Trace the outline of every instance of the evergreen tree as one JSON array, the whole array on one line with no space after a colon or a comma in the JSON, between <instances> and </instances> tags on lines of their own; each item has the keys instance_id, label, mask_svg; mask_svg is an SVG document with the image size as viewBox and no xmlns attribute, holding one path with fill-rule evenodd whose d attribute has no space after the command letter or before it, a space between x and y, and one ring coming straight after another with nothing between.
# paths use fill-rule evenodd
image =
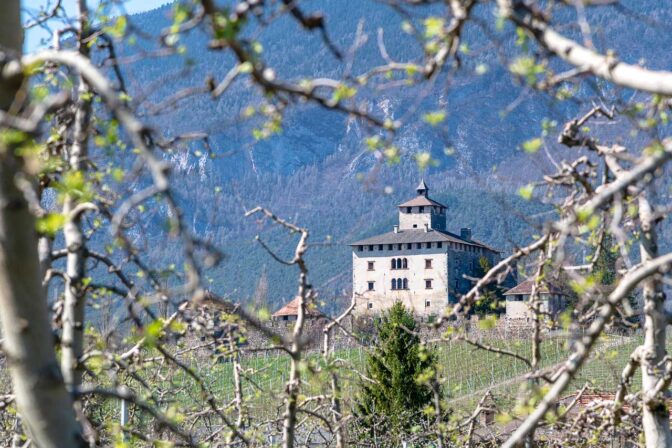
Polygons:
<instances>
[{"instance_id":1,"label":"evergreen tree","mask_svg":"<svg viewBox=\"0 0 672 448\"><path fill-rule=\"evenodd\" d=\"M618 273L617 266L619 258L618 248L614 242L611 234L605 234L602 240L599 253L593 269L593 274L597 282L602 286L602 290L604 294L610 293L616 286L618 278ZM641 319L641 307L635 292L632 292L627 298L630 308L635 313L626 320L632 324L637 324Z\"/></svg>"},{"instance_id":2,"label":"evergreen tree","mask_svg":"<svg viewBox=\"0 0 672 448\"><path fill-rule=\"evenodd\" d=\"M601 285L610 286L615 283L617 276L616 265L618 257L617 250L613 242L613 237L609 234L605 234L601 241L600 250L597 260L596 259L593 272L596 277L596 279Z\"/></svg>"},{"instance_id":3,"label":"evergreen tree","mask_svg":"<svg viewBox=\"0 0 672 448\"><path fill-rule=\"evenodd\" d=\"M482 288L479 300L473 305L473 312L477 315L481 317L488 315L501 315L505 310L505 304L502 299L501 292L496 284L491 283ZM484 276L491 269L491 265L486 257L479 257L479 278Z\"/></svg>"},{"instance_id":4,"label":"evergreen tree","mask_svg":"<svg viewBox=\"0 0 672 448\"><path fill-rule=\"evenodd\" d=\"M266 265L262 266L262 271L256 285L255 290L253 294L252 302L255 310L258 312L261 310L269 310L268 295L269 287L268 280L268 276L266 270Z\"/></svg>"},{"instance_id":5,"label":"evergreen tree","mask_svg":"<svg viewBox=\"0 0 672 448\"><path fill-rule=\"evenodd\" d=\"M362 382L356 413L369 435L373 437L384 433L387 440L394 440L420 422L422 410L432 402L432 390L430 383L435 377L436 355L421 344L419 337L412 333L416 327L416 323L412 315L401 302L396 302L381 318L376 324L378 335L378 342L373 351L367 358L366 376L374 382L366 380Z\"/></svg>"}]
</instances>

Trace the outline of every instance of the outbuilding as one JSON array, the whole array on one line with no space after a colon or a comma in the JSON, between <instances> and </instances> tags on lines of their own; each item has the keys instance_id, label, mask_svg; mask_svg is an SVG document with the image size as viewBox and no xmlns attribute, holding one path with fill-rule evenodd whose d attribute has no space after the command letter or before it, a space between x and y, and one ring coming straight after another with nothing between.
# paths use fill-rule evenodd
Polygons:
<instances>
[{"instance_id":1,"label":"outbuilding","mask_svg":"<svg viewBox=\"0 0 672 448\"><path fill-rule=\"evenodd\" d=\"M286 304L274 313L272 314L272 318L275 320L294 321L298 318L299 308L301 296L296 296L295 298ZM320 317L319 311L313 306L308 306L307 305L305 315L307 319Z\"/></svg>"},{"instance_id":2,"label":"outbuilding","mask_svg":"<svg viewBox=\"0 0 672 448\"><path fill-rule=\"evenodd\" d=\"M530 307L530 300L535 284L534 279L527 279L509 290L504 294L506 298L506 317L509 319L526 319L533 318L534 315ZM539 311L552 317L554 317L564 310L567 305L567 295L562 288L544 281L538 284L536 292L541 303Z\"/></svg>"}]
</instances>

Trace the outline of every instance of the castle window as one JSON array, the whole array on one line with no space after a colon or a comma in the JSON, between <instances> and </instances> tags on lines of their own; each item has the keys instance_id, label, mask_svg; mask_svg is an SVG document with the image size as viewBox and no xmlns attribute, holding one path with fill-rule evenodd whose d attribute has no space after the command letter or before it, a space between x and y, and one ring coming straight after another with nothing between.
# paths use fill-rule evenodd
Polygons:
<instances>
[{"instance_id":1,"label":"castle window","mask_svg":"<svg viewBox=\"0 0 672 448\"><path fill-rule=\"evenodd\" d=\"M437 248L442 248L442 242L437 242Z\"/></svg>"},{"instance_id":2,"label":"castle window","mask_svg":"<svg viewBox=\"0 0 672 448\"><path fill-rule=\"evenodd\" d=\"M432 259L425 259L425 269L431 269L432 267Z\"/></svg>"},{"instance_id":3,"label":"castle window","mask_svg":"<svg viewBox=\"0 0 672 448\"><path fill-rule=\"evenodd\" d=\"M417 228L417 224L413 224L413 228Z\"/></svg>"},{"instance_id":4,"label":"castle window","mask_svg":"<svg viewBox=\"0 0 672 448\"><path fill-rule=\"evenodd\" d=\"M363 246L361 245L358 246L358 251L361 251L359 252L363 251Z\"/></svg>"},{"instance_id":5,"label":"castle window","mask_svg":"<svg viewBox=\"0 0 672 448\"><path fill-rule=\"evenodd\" d=\"M412 207L407 207L406 210L407 213L411 213L412 211Z\"/></svg>"},{"instance_id":6,"label":"castle window","mask_svg":"<svg viewBox=\"0 0 672 448\"><path fill-rule=\"evenodd\" d=\"M368 304L368 308L371 309L373 308L373 305L370 301Z\"/></svg>"},{"instance_id":7,"label":"castle window","mask_svg":"<svg viewBox=\"0 0 672 448\"><path fill-rule=\"evenodd\" d=\"M420 243L416 243L416 247L417 249L421 249L422 248L422 244Z\"/></svg>"},{"instance_id":8,"label":"castle window","mask_svg":"<svg viewBox=\"0 0 672 448\"><path fill-rule=\"evenodd\" d=\"M397 269L396 259L393 258L391 261L391 269Z\"/></svg>"},{"instance_id":9,"label":"castle window","mask_svg":"<svg viewBox=\"0 0 672 448\"><path fill-rule=\"evenodd\" d=\"M425 302L425 307L427 308L431 306L431 301L427 300Z\"/></svg>"},{"instance_id":10,"label":"castle window","mask_svg":"<svg viewBox=\"0 0 672 448\"><path fill-rule=\"evenodd\" d=\"M426 279L425 282L425 288L428 289L432 289L432 280L430 279Z\"/></svg>"},{"instance_id":11,"label":"castle window","mask_svg":"<svg viewBox=\"0 0 672 448\"><path fill-rule=\"evenodd\" d=\"M382 251L384 248L383 244L380 244L378 248L378 250Z\"/></svg>"},{"instance_id":12,"label":"castle window","mask_svg":"<svg viewBox=\"0 0 672 448\"><path fill-rule=\"evenodd\" d=\"M374 269L374 261L368 261L368 269L369 271L373 271Z\"/></svg>"},{"instance_id":13,"label":"castle window","mask_svg":"<svg viewBox=\"0 0 672 448\"><path fill-rule=\"evenodd\" d=\"M374 250L374 246L373 245L369 245L368 248L369 251L373 251Z\"/></svg>"},{"instance_id":14,"label":"castle window","mask_svg":"<svg viewBox=\"0 0 672 448\"><path fill-rule=\"evenodd\" d=\"M420 206L418 211L420 212L418 213L423 213L424 211L424 207L422 206Z\"/></svg>"},{"instance_id":15,"label":"castle window","mask_svg":"<svg viewBox=\"0 0 672 448\"><path fill-rule=\"evenodd\" d=\"M432 247L432 243L431 242L427 242L426 244L426 248L429 249L433 248Z\"/></svg>"},{"instance_id":16,"label":"castle window","mask_svg":"<svg viewBox=\"0 0 672 448\"><path fill-rule=\"evenodd\" d=\"M374 290L374 286L375 282L371 281L369 281L368 284L368 289L369 291L373 291Z\"/></svg>"},{"instance_id":17,"label":"castle window","mask_svg":"<svg viewBox=\"0 0 672 448\"><path fill-rule=\"evenodd\" d=\"M412 249L412 243L407 243L407 248L408 250Z\"/></svg>"},{"instance_id":18,"label":"castle window","mask_svg":"<svg viewBox=\"0 0 672 448\"><path fill-rule=\"evenodd\" d=\"M408 267L408 260L405 258L404 258L402 263L403 269L407 269Z\"/></svg>"},{"instance_id":19,"label":"castle window","mask_svg":"<svg viewBox=\"0 0 672 448\"><path fill-rule=\"evenodd\" d=\"M398 245L398 250L402 250L402 245L400 242Z\"/></svg>"},{"instance_id":20,"label":"castle window","mask_svg":"<svg viewBox=\"0 0 672 448\"><path fill-rule=\"evenodd\" d=\"M403 281L403 289L408 289L408 282L407 278L404 278Z\"/></svg>"},{"instance_id":21,"label":"castle window","mask_svg":"<svg viewBox=\"0 0 672 448\"><path fill-rule=\"evenodd\" d=\"M391 285L392 290L396 290L397 288L397 284L396 279L392 279L392 283L391 281L392 287Z\"/></svg>"},{"instance_id":22,"label":"castle window","mask_svg":"<svg viewBox=\"0 0 672 448\"><path fill-rule=\"evenodd\" d=\"M389 244L388 246L388 250L393 250L393 244Z\"/></svg>"},{"instance_id":23,"label":"castle window","mask_svg":"<svg viewBox=\"0 0 672 448\"><path fill-rule=\"evenodd\" d=\"M396 262L397 268L398 269L402 269L402 262L401 258L397 258Z\"/></svg>"}]
</instances>

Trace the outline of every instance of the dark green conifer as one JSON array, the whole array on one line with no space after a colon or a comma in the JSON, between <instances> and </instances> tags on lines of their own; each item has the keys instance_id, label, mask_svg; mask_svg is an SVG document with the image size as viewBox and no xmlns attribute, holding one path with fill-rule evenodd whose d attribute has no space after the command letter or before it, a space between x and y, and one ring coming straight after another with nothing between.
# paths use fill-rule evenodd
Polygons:
<instances>
[{"instance_id":1,"label":"dark green conifer","mask_svg":"<svg viewBox=\"0 0 672 448\"><path fill-rule=\"evenodd\" d=\"M370 380L362 380L356 412L362 425L366 428L370 436L379 438L384 435L384 439L389 441L397 439L423 420L423 409L429 406L432 400L432 383L435 387L436 355L421 344L419 337L413 333L416 328L416 323L411 313L400 302L396 302L377 322L378 343L367 358L366 375Z\"/></svg>"},{"instance_id":2,"label":"dark green conifer","mask_svg":"<svg viewBox=\"0 0 672 448\"><path fill-rule=\"evenodd\" d=\"M609 234L605 234L602 240L597 260L596 260L593 272L596 277L596 279L601 285L610 286L615 283L617 276L616 264L618 257L617 249L614 244L612 236Z\"/></svg>"}]
</instances>

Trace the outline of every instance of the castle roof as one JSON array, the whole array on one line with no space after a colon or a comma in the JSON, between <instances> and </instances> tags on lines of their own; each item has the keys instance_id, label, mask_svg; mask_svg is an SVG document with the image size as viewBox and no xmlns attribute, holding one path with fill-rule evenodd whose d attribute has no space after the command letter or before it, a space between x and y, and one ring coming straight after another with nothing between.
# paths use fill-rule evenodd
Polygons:
<instances>
[{"instance_id":1,"label":"castle roof","mask_svg":"<svg viewBox=\"0 0 672 448\"><path fill-rule=\"evenodd\" d=\"M420 182L416 189L418 196L401 204L398 205L398 207L428 206L437 206L442 208L446 208L446 206L438 202L433 200L428 197L429 192L429 188L425 182L423 177Z\"/></svg>"},{"instance_id":2,"label":"castle roof","mask_svg":"<svg viewBox=\"0 0 672 448\"><path fill-rule=\"evenodd\" d=\"M474 240L467 241L450 232L433 229L428 231L417 229L394 231L374 236L351 243L350 246L365 245L390 244L422 243L431 242L440 242L459 243L472 246L481 247L490 251L499 252L499 251L484 244Z\"/></svg>"},{"instance_id":3,"label":"castle roof","mask_svg":"<svg viewBox=\"0 0 672 448\"><path fill-rule=\"evenodd\" d=\"M529 279L520 283L511 289L507 291L504 295L531 295L534 284L534 279ZM537 290L538 294L551 294L566 295L566 293L560 288L545 281L538 285Z\"/></svg>"},{"instance_id":4,"label":"castle roof","mask_svg":"<svg viewBox=\"0 0 672 448\"><path fill-rule=\"evenodd\" d=\"M294 316L298 316L299 305L301 297L297 295L295 298L286 304L273 314L272 317ZM305 311L306 316L319 316L320 314L318 310L311 306L307 306Z\"/></svg>"},{"instance_id":5,"label":"castle roof","mask_svg":"<svg viewBox=\"0 0 672 448\"><path fill-rule=\"evenodd\" d=\"M423 195L420 195L416 197L403 203L398 205L398 207L426 206L436 206L446 208L446 206Z\"/></svg>"}]
</instances>

